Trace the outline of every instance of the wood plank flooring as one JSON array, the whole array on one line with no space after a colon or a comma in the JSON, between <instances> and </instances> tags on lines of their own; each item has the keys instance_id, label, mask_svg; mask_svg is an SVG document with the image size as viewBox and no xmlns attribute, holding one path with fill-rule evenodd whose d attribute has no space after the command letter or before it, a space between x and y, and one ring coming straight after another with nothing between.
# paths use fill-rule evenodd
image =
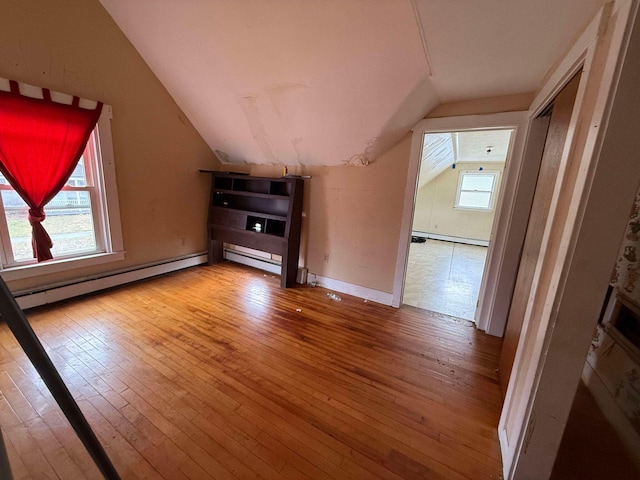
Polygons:
<instances>
[{"instance_id":1,"label":"wood plank flooring","mask_svg":"<svg viewBox=\"0 0 640 480\"><path fill-rule=\"evenodd\" d=\"M331 300L323 288L303 287L281 290L278 277L238 265L225 263L189 269L159 278L28 312L29 320L123 478L174 479L499 479L501 468L497 431L501 400L497 374L500 340L477 331L471 323L435 316L410 306L396 309L340 294L342 301ZM15 479L67 479L100 478L98 471L5 324L0 325L0 418Z\"/></svg>"}]
</instances>

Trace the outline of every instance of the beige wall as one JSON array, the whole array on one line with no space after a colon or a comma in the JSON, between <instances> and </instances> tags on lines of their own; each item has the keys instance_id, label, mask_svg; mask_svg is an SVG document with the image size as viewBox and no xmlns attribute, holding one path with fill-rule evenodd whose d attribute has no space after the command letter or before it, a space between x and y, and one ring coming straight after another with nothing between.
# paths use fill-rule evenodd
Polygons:
<instances>
[{"instance_id":1,"label":"beige wall","mask_svg":"<svg viewBox=\"0 0 640 480\"><path fill-rule=\"evenodd\" d=\"M102 101L113 106L114 118L112 124L126 261L10 283L14 291L60 282L198 252L205 250L205 225L209 178L197 172L199 168L218 167L210 150L135 50L96 0L58 0L46 2L5 2L0 20L0 76ZM398 144L367 167L295 167L289 173L313 176L306 184L301 262L313 273L385 292L392 292L411 140L409 132ZM524 109L529 105L529 95L441 105L435 110L447 114L488 113ZM282 166L233 166L234 170L266 175L282 175Z\"/></svg>"},{"instance_id":2,"label":"beige wall","mask_svg":"<svg viewBox=\"0 0 640 480\"><path fill-rule=\"evenodd\" d=\"M392 292L407 171L410 149L411 137L408 133L403 140L374 162L365 167L289 167L289 174L310 175L311 179L305 181L305 190L303 228L301 247L301 265L308 267L311 273L385 292ZM249 172L254 175L273 176L282 175L282 166L235 166L228 166L234 171Z\"/></svg>"},{"instance_id":3,"label":"beige wall","mask_svg":"<svg viewBox=\"0 0 640 480\"><path fill-rule=\"evenodd\" d=\"M490 211L483 211L454 208L460 173L466 170L478 171L481 166L486 171L500 171L499 182L501 182L505 163L493 164L486 164L475 162L463 162L457 163L455 169L449 168L418 190L414 212L413 231L450 236L466 239L488 241L495 213L495 208Z\"/></svg>"},{"instance_id":4,"label":"beige wall","mask_svg":"<svg viewBox=\"0 0 640 480\"><path fill-rule=\"evenodd\" d=\"M401 141L371 164L365 167L289 167L289 174L311 175L312 179L305 181L305 200L301 252L301 265L307 266L312 273L392 294L398 247L411 144L411 133L407 133ZM530 102L530 94L508 98L500 97L456 104L454 110L460 114L491 113L526 110ZM277 176L282 174L283 166L224 165L221 169L246 172L256 175ZM448 112L447 104L437 108Z\"/></svg>"},{"instance_id":5,"label":"beige wall","mask_svg":"<svg viewBox=\"0 0 640 480\"><path fill-rule=\"evenodd\" d=\"M112 129L126 259L120 262L12 283L10 287L15 291L68 280L99 272L110 271L203 251L205 247L206 207L210 178L197 172L199 168L215 168L217 164L210 150L163 87L97 0L56 0L52 1L3 2L0 20L0 76L103 102L113 107Z\"/></svg>"},{"instance_id":6,"label":"beige wall","mask_svg":"<svg viewBox=\"0 0 640 480\"><path fill-rule=\"evenodd\" d=\"M533 99L535 94L532 92L519 94L468 100L439 105L428 114L426 118L435 118L468 115L515 111L527 111Z\"/></svg>"}]
</instances>

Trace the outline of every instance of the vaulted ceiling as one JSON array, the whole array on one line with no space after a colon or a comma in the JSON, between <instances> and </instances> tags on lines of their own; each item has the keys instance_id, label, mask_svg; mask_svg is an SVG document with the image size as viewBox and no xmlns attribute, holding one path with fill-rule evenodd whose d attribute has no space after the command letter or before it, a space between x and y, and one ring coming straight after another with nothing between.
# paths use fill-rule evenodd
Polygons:
<instances>
[{"instance_id":1,"label":"vaulted ceiling","mask_svg":"<svg viewBox=\"0 0 640 480\"><path fill-rule=\"evenodd\" d=\"M493 164L505 163L511 143L512 129L500 129L496 130L484 130L428 133L424 135L419 173L418 188L422 188L456 163L474 162L479 164L478 166L484 168Z\"/></svg>"},{"instance_id":2,"label":"vaulted ceiling","mask_svg":"<svg viewBox=\"0 0 640 480\"><path fill-rule=\"evenodd\" d=\"M438 104L470 99L531 92L539 87L542 79L606 0L139 0L99 0L107 10L219 158L228 163L262 163L284 165L359 165L371 162L398 141L408 130Z\"/></svg>"}]
</instances>

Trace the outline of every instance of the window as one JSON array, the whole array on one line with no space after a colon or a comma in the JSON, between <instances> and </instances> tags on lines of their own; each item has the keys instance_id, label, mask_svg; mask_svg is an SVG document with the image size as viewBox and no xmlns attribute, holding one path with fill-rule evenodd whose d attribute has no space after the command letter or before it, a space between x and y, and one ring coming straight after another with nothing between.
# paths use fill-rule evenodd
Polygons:
<instances>
[{"instance_id":1,"label":"window","mask_svg":"<svg viewBox=\"0 0 640 480\"><path fill-rule=\"evenodd\" d=\"M495 171L490 172L462 171L460 174L456 199L455 207L458 208L482 210L492 210L495 202L495 194L497 187L499 172Z\"/></svg>"},{"instance_id":2,"label":"window","mask_svg":"<svg viewBox=\"0 0 640 480\"><path fill-rule=\"evenodd\" d=\"M113 163L110 126L111 108L105 105L100 120L91 135L81 159L64 187L45 207L47 217L44 224L54 244L52 251L54 260L38 264L33 257L31 243L31 227L27 219L28 207L0 173L0 270L4 279L9 280L116 260L123 258L117 193Z\"/></svg>"}]
</instances>

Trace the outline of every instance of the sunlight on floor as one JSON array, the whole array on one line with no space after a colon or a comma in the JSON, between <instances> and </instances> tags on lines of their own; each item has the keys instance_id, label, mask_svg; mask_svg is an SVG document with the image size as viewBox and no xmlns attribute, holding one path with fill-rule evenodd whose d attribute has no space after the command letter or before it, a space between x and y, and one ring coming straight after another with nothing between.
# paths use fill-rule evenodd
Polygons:
<instances>
[{"instance_id":1,"label":"sunlight on floor","mask_svg":"<svg viewBox=\"0 0 640 480\"><path fill-rule=\"evenodd\" d=\"M428 310L469 320L473 320L486 257L487 247L470 245L427 239L426 243L411 243L403 299L403 303Z\"/></svg>"}]
</instances>

